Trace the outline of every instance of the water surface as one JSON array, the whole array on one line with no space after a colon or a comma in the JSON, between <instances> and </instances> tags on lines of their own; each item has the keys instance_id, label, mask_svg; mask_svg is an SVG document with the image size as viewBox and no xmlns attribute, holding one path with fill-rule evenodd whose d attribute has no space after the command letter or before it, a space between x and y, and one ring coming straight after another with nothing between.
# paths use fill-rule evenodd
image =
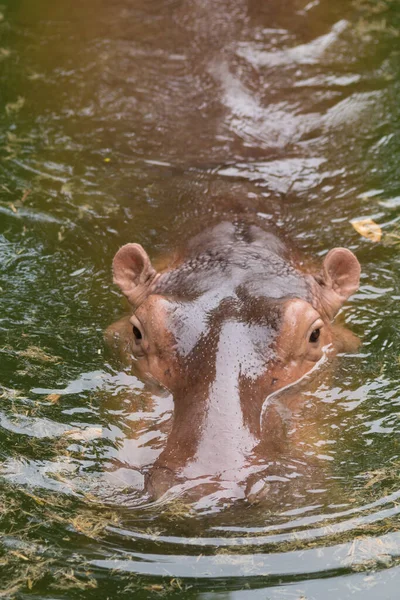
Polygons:
<instances>
[{"instance_id":1,"label":"water surface","mask_svg":"<svg viewBox=\"0 0 400 600\"><path fill-rule=\"evenodd\" d=\"M258 0L115 0L3 1L0 14L0 356L0 596L49 598L180 597L212 600L345 598L360 595L365 599L397 597L400 553L399 510L399 281L398 256L400 189L400 4L396 1ZM363 267L362 287L338 317L364 340L359 354L342 357L304 392L303 447L285 459L289 473L294 460L307 460L311 475L283 488L263 505L224 502L210 496L192 506L180 500L150 504L143 495L143 470L155 460L166 439L173 400L155 396L104 347L103 330L127 309L111 282L110 264L117 248L127 241L141 242L152 258L172 250L176 242L214 204L227 197L259 201L262 215L291 237L305 256L323 256L332 246L343 245L355 252ZM383 227L383 243L375 244L359 236L350 221L370 217Z\"/></svg>"}]
</instances>

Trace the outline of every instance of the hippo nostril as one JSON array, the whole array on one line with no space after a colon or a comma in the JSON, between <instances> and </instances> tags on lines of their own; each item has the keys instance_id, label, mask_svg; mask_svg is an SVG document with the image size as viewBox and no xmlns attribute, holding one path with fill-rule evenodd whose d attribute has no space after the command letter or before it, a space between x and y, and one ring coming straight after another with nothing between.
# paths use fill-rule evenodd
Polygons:
<instances>
[{"instance_id":1,"label":"hippo nostril","mask_svg":"<svg viewBox=\"0 0 400 600\"><path fill-rule=\"evenodd\" d=\"M278 381L278 379L276 378L272 378L271 383L271 385L275 385Z\"/></svg>"}]
</instances>

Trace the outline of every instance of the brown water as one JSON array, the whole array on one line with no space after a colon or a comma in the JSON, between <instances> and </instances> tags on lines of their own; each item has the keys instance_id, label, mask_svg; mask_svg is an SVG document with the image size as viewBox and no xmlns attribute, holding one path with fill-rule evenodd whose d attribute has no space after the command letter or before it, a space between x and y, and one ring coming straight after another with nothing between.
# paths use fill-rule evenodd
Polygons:
<instances>
[{"instance_id":1,"label":"brown water","mask_svg":"<svg viewBox=\"0 0 400 600\"><path fill-rule=\"evenodd\" d=\"M221 0L141 1L4 0L0 9L0 558L0 597L75 598L151 598L160 596L223 600L293 599L398 598L400 544L399 521L399 287L398 250L400 191L400 5L397 0L367 1ZM339 317L364 339L361 353L340 358L333 373L322 374L307 390L303 424L306 442L296 459L310 460L311 475L261 506L250 506L243 501L225 504L210 496L191 506L181 501L148 503L142 494L143 469L154 461L163 446L173 401L154 396L104 348L103 330L127 308L111 284L110 264L117 247L128 241L140 242L153 257L173 249L178 239L221 197L260 201L265 219L274 221L306 255L321 256L334 245L348 246L356 253L363 267L362 287ZM375 244L358 236L350 220L369 217L381 224L384 243Z\"/></svg>"}]
</instances>

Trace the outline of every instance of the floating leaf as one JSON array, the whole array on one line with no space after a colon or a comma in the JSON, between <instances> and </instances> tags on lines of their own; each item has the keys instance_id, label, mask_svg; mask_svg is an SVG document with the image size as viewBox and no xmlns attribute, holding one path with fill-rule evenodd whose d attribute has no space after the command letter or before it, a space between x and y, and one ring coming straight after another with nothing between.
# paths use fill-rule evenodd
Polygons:
<instances>
[{"instance_id":1,"label":"floating leaf","mask_svg":"<svg viewBox=\"0 0 400 600\"><path fill-rule=\"evenodd\" d=\"M382 237L382 231L380 226L370 218L365 219L353 221L351 223L355 230L363 237L369 239L374 242L380 242Z\"/></svg>"},{"instance_id":2,"label":"floating leaf","mask_svg":"<svg viewBox=\"0 0 400 600\"><path fill-rule=\"evenodd\" d=\"M45 399L53 403L57 403L61 396L60 394L52 393L52 394L47 395Z\"/></svg>"}]
</instances>

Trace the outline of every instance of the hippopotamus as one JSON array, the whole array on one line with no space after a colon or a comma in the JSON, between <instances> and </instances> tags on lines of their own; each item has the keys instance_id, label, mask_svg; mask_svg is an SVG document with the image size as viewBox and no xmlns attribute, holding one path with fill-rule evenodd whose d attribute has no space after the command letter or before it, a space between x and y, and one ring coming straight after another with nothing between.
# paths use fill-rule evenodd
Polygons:
<instances>
[{"instance_id":1,"label":"hippopotamus","mask_svg":"<svg viewBox=\"0 0 400 600\"><path fill-rule=\"evenodd\" d=\"M318 266L307 266L288 243L274 231L256 224L233 219L215 224L194 236L170 259L170 264L159 270L154 268L146 251L138 243L129 243L118 249L113 262L114 281L130 303L131 314L110 327L107 336L116 336L139 377L172 393L174 406L172 426L165 447L147 475L146 489L154 497L159 497L174 484L188 479L200 482L239 477L259 454L259 449L273 447L263 443L263 436L274 437L274 419L265 409L268 399L306 377L339 352L353 349L355 337L347 330L331 323L343 304L359 287L360 265L354 254L346 248L338 247L330 250Z\"/></svg>"}]
</instances>

